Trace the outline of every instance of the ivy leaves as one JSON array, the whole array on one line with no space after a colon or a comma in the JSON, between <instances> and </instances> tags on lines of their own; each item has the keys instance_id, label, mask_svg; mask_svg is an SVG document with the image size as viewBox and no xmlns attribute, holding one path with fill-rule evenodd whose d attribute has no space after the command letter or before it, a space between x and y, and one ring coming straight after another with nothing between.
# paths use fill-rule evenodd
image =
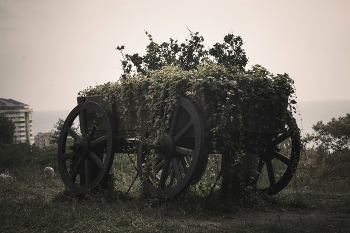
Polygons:
<instances>
[{"instance_id":1,"label":"ivy leaves","mask_svg":"<svg viewBox=\"0 0 350 233\"><path fill-rule=\"evenodd\" d=\"M216 43L213 47L207 50L203 44L204 40L204 36L200 36L198 32L194 33L190 31L190 39L186 39L184 43L178 44L178 41L170 38L170 42L164 42L160 44L156 43L151 35L147 31L145 32L148 37L150 42L147 46L145 55L141 56L137 53L131 55L127 54L124 56L123 51L126 46L118 46L116 49L120 51L124 59L121 61L124 74L121 76L125 78L133 72L145 75L152 70L158 70L165 66L177 66L187 71L197 69L200 64L212 62L224 65L227 69L238 69L243 71L248 61L244 50L242 49L243 41L241 37L231 34L225 35L223 43Z\"/></svg>"},{"instance_id":2,"label":"ivy leaves","mask_svg":"<svg viewBox=\"0 0 350 233\"><path fill-rule=\"evenodd\" d=\"M123 54L122 67L124 72L121 79L115 83L109 83L82 91L80 95L107 95L106 99L111 102L116 98L125 104L124 113L128 112L128 102L135 99L139 108L147 107L151 119L160 119L164 118L164 122L168 122L177 100L181 96L188 96L194 99L198 99L198 94L203 93L209 106L212 111L207 120L209 130L223 133L229 130L226 126L232 123L232 118L237 119L242 123L249 113L269 105L279 106L283 109L296 109L291 106L297 102L292 98L295 93L294 82L287 74L280 74L274 75L260 65L255 65L251 69L245 70L248 59L242 47L244 42L241 37L231 34L225 35L222 43L216 43L210 48L206 49L204 45L204 37L190 31L190 37L182 43L170 38L169 42L156 43L151 34L145 31L150 43L146 47L146 54L142 56L138 53L131 55L123 53L125 46L119 46L115 48Z\"/></svg>"}]
</instances>

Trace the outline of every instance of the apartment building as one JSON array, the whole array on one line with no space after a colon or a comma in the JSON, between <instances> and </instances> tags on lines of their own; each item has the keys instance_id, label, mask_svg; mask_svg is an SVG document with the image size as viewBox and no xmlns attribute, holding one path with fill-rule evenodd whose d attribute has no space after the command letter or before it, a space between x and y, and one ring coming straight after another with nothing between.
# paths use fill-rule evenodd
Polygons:
<instances>
[{"instance_id":1,"label":"apartment building","mask_svg":"<svg viewBox=\"0 0 350 233\"><path fill-rule=\"evenodd\" d=\"M51 132L45 133L40 132L34 136L34 139L35 145L39 147L40 148L47 147L51 145L50 141L54 135L55 134Z\"/></svg>"},{"instance_id":2,"label":"apartment building","mask_svg":"<svg viewBox=\"0 0 350 233\"><path fill-rule=\"evenodd\" d=\"M33 109L30 109L29 105L20 102L15 100L11 99L0 98L0 115L10 118L16 127L15 132L16 141L20 142L24 142L28 141L30 144L34 144L34 132L33 113Z\"/></svg>"}]
</instances>

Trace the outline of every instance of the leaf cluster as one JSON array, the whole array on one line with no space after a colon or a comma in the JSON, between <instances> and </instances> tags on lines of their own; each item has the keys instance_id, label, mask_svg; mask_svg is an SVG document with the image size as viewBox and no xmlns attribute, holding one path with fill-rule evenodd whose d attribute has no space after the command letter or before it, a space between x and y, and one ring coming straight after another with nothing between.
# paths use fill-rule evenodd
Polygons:
<instances>
[{"instance_id":1,"label":"leaf cluster","mask_svg":"<svg viewBox=\"0 0 350 233\"><path fill-rule=\"evenodd\" d=\"M58 145L59 141L60 133L61 135L62 128L64 124L64 120L60 118L58 118L58 120L54 125L52 131L53 134L50 139L50 144L54 145ZM78 127L74 127L74 121L71 127L71 129L75 132L79 131L78 130Z\"/></svg>"},{"instance_id":2,"label":"leaf cluster","mask_svg":"<svg viewBox=\"0 0 350 233\"><path fill-rule=\"evenodd\" d=\"M339 117L338 119L332 118L326 125L321 121L318 122L312 127L315 132L311 135L307 133L306 139L305 137L306 142L313 142L317 145L322 146L325 150L330 151L341 151L345 149L350 150L350 114L348 113L343 117Z\"/></svg>"},{"instance_id":3,"label":"leaf cluster","mask_svg":"<svg viewBox=\"0 0 350 233\"><path fill-rule=\"evenodd\" d=\"M194 33L190 31L190 38L186 39L184 43L179 44L177 40L170 38L170 42L164 42L159 44L154 41L152 35L146 31L146 35L148 36L150 42L146 48L146 55L142 56L137 53L131 55L127 54L124 56L123 51L126 46L118 46L116 49L120 51L123 56L123 60L121 61L124 74L121 76L125 79L127 74L131 74L132 72L141 73L144 75L151 70L158 70L165 66L177 66L187 71L197 68L198 65L203 64L209 61L214 61L219 64L223 64L227 68L238 67L243 71L248 61L244 50L242 49L243 41L241 37L231 34L225 35L223 43L216 43L211 49L205 49L203 36L200 36L198 32Z\"/></svg>"},{"instance_id":4,"label":"leaf cluster","mask_svg":"<svg viewBox=\"0 0 350 233\"><path fill-rule=\"evenodd\" d=\"M186 70L176 66L164 66L158 70L149 70L147 74L140 73L132 74L128 74L117 82L91 87L79 92L79 96L103 95L106 102L112 105L116 99L123 103L123 110L125 117L130 116L129 108L132 102L135 102L137 109L142 110L147 109L148 117L153 120L155 125L162 125L167 126L170 120L172 112L180 96L187 96L198 102L204 100L207 106L205 106L207 125L209 131L218 135L222 135L229 131L227 126L234 124L239 125L249 124L243 118L247 118L247 114L255 109L259 109L271 104L275 105L279 105L286 110L288 106L292 106L295 102L291 97L295 93L293 81L287 74L283 74L273 75L260 65L253 66L251 70L241 71L239 67L235 67L228 69L225 65L212 62L207 63L198 65L196 69Z\"/></svg>"}]
</instances>

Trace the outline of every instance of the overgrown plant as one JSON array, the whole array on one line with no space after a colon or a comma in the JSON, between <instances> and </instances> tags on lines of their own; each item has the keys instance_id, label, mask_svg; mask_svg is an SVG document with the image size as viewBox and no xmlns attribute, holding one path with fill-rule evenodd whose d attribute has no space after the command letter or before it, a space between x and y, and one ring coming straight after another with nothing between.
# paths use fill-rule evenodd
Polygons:
<instances>
[{"instance_id":1,"label":"overgrown plant","mask_svg":"<svg viewBox=\"0 0 350 233\"><path fill-rule=\"evenodd\" d=\"M167 43L158 44L154 42L152 36L147 33L151 43L146 47L146 55L142 56L138 54L123 56L122 65L124 72L121 79L116 82L90 87L78 93L80 97L103 95L105 102L111 106L117 99L121 104L125 122L130 121L130 113L129 108L134 102L138 110L137 121L135 131L140 132L143 120L141 110L146 110L153 135L152 140L157 143L164 134L170 122L173 110L179 97L186 96L198 103L202 101L206 103L204 114L208 133L210 151L225 154L231 161L223 161L229 165L225 169L227 173L232 174L232 169L246 165L250 158L246 159L247 154L257 153L259 149L249 136L253 128L255 132L265 132L270 127L255 120L261 109L271 109L279 114L265 116L265 122L277 122L290 120L291 112L295 110L293 106L295 94L294 81L286 74L273 74L260 65L255 65L250 69L244 70L248 60L242 47L243 43L241 38L230 34L224 37L224 42L215 44L211 49L205 50L203 44L203 37L191 32L190 39L179 45L172 39ZM254 186L254 182L246 183L246 178L255 175L246 173L244 169L239 169L240 174L233 174L238 180L233 186L230 179L227 189L237 197L241 197L248 184ZM124 46L119 46L118 50L123 51ZM220 174L217 169L216 174ZM298 133L299 129L294 130Z\"/></svg>"}]
</instances>

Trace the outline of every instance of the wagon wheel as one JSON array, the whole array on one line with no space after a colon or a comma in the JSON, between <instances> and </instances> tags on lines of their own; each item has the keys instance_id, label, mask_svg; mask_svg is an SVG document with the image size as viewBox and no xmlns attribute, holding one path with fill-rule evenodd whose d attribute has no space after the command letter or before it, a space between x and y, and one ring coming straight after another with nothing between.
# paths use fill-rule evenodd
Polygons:
<instances>
[{"instance_id":1,"label":"wagon wheel","mask_svg":"<svg viewBox=\"0 0 350 233\"><path fill-rule=\"evenodd\" d=\"M98 188L101 182L105 181L110 171L111 166L113 162L114 153L113 146L113 139L114 135L112 125L109 116L101 106L94 102L83 102L77 106L71 111L63 125L59 139L58 150L58 168L63 181L68 188L73 192L83 194ZM78 133L74 132L72 125L75 121L79 121L80 129Z\"/></svg>"},{"instance_id":2,"label":"wagon wheel","mask_svg":"<svg viewBox=\"0 0 350 233\"><path fill-rule=\"evenodd\" d=\"M300 131L293 116L289 113L285 122L285 130L281 133L272 137L267 144L265 149L259 154L258 173L259 171L258 189L262 191L266 191L269 195L273 195L279 192L286 187L292 178L295 172L299 162L301 146L300 135Z\"/></svg>"},{"instance_id":3,"label":"wagon wheel","mask_svg":"<svg viewBox=\"0 0 350 233\"><path fill-rule=\"evenodd\" d=\"M203 171L206 164L206 158L203 153L204 151L204 142L205 138L204 131L204 122L200 113L195 104L186 98L180 96L178 103L173 112L168 132L156 143L151 142L152 138L156 134L155 130L150 129L149 123L145 123L141 133L141 139L138 144L137 159L138 172L144 184L147 191L153 196L165 195L168 199L184 192L195 179L199 179L198 174Z\"/></svg>"}]
</instances>

